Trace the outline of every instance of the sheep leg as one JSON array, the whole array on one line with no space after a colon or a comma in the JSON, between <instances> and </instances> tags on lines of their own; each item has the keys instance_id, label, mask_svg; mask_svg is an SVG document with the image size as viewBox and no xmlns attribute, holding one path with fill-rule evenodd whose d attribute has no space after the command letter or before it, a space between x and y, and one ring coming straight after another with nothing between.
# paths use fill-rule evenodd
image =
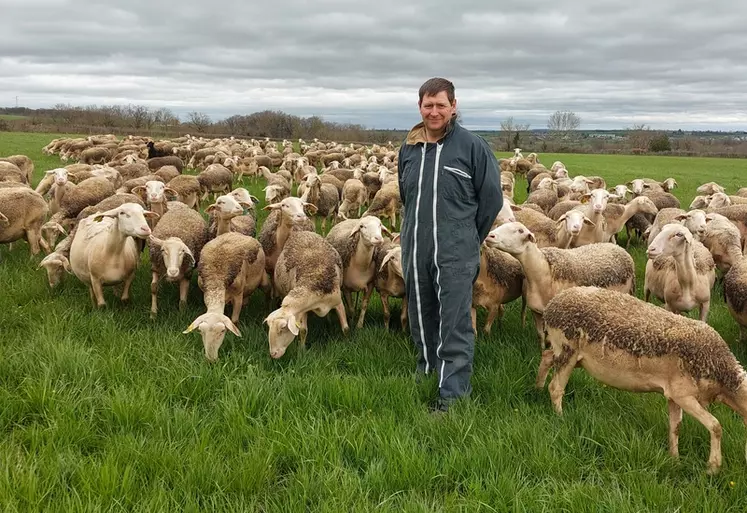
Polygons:
<instances>
[{"instance_id":1,"label":"sheep leg","mask_svg":"<svg viewBox=\"0 0 747 513\"><path fill-rule=\"evenodd\" d=\"M671 399L668 399L669 425L669 451L671 456L675 458L679 457L678 446L679 429L683 414L682 409L676 402Z\"/></svg>"},{"instance_id":2,"label":"sheep leg","mask_svg":"<svg viewBox=\"0 0 747 513\"><path fill-rule=\"evenodd\" d=\"M495 305L488 309L488 314L484 328L484 332L487 334L490 334L492 326L492 324L497 316L499 320L499 325L501 319L503 315L503 304L499 304Z\"/></svg>"},{"instance_id":3,"label":"sheep leg","mask_svg":"<svg viewBox=\"0 0 747 513\"><path fill-rule=\"evenodd\" d=\"M709 300L707 301L706 301L700 305L700 319L702 322L706 322L709 313L710 305L710 300Z\"/></svg>"},{"instance_id":4,"label":"sheep leg","mask_svg":"<svg viewBox=\"0 0 747 513\"><path fill-rule=\"evenodd\" d=\"M151 291L151 296L152 300L151 307L151 312L150 314L151 318L155 318L158 310L157 305L157 297L159 285L159 276L157 272L152 272Z\"/></svg>"},{"instance_id":5,"label":"sheep leg","mask_svg":"<svg viewBox=\"0 0 747 513\"><path fill-rule=\"evenodd\" d=\"M121 297L121 301L126 302L130 300L130 293L129 295L131 285L135 278L136 274L137 273L133 272L124 280L123 289Z\"/></svg>"},{"instance_id":6,"label":"sheep leg","mask_svg":"<svg viewBox=\"0 0 747 513\"><path fill-rule=\"evenodd\" d=\"M31 255L37 255L40 251L40 239L39 234L35 229L31 229L26 231L26 238L29 244L31 251ZM50 250L47 246L46 251Z\"/></svg>"},{"instance_id":7,"label":"sheep leg","mask_svg":"<svg viewBox=\"0 0 747 513\"><path fill-rule=\"evenodd\" d=\"M346 334L349 332L349 328L347 320L346 315L345 307L342 301L335 306L335 307L342 330L343 333Z\"/></svg>"},{"instance_id":8,"label":"sheep leg","mask_svg":"<svg viewBox=\"0 0 747 513\"><path fill-rule=\"evenodd\" d=\"M380 297L382 305L383 312L384 318L384 323L385 329L389 329L390 316L389 295L384 293L380 293Z\"/></svg>"},{"instance_id":9,"label":"sheep leg","mask_svg":"<svg viewBox=\"0 0 747 513\"><path fill-rule=\"evenodd\" d=\"M354 315L355 310L355 306L352 299L352 295L351 291L347 290L343 291L345 302L347 306L351 311L351 316Z\"/></svg>"},{"instance_id":10,"label":"sheep leg","mask_svg":"<svg viewBox=\"0 0 747 513\"><path fill-rule=\"evenodd\" d=\"M407 299L405 296L402 301L401 312L400 318L401 322L402 332L406 331L408 318L408 306Z\"/></svg>"},{"instance_id":11,"label":"sheep leg","mask_svg":"<svg viewBox=\"0 0 747 513\"><path fill-rule=\"evenodd\" d=\"M526 319L526 296L522 294L521 301L521 321L522 329L525 325Z\"/></svg>"},{"instance_id":12,"label":"sheep leg","mask_svg":"<svg viewBox=\"0 0 747 513\"><path fill-rule=\"evenodd\" d=\"M187 298L190 282L189 278L183 277L180 281L180 292L179 311L183 311L186 306Z\"/></svg>"},{"instance_id":13,"label":"sheep leg","mask_svg":"<svg viewBox=\"0 0 747 513\"><path fill-rule=\"evenodd\" d=\"M554 375L549 384L549 390L554 409L558 415L562 415L562 400L565 388L576 365L578 358L578 353L573 353L563 364L555 366Z\"/></svg>"},{"instance_id":14,"label":"sheep leg","mask_svg":"<svg viewBox=\"0 0 747 513\"><path fill-rule=\"evenodd\" d=\"M91 289L95 303L97 307L107 306L103 296L103 287L101 281L91 276Z\"/></svg>"},{"instance_id":15,"label":"sheep leg","mask_svg":"<svg viewBox=\"0 0 747 513\"><path fill-rule=\"evenodd\" d=\"M540 348L541 351L545 349L545 345L543 325L543 318L542 314L535 311L532 311L535 327L538 336Z\"/></svg>"},{"instance_id":16,"label":"sheep leg","mask_svg":"<svg viewBox=\"0 0 747 513\"><path fill-rule=\"evenodd\" d=\"M299 333L299 346L301 349L305 349L305 347L308 331L307 320L308 316L308 312L304 312L304 313L300 315L298 319Z\"/></svg>"},{"instance_id":17,"label":"sheep leg","mask_svg":"<svg viewBox=\"0 0 747 513\"><path fill-rule=\"evenodd\" d=\"M547 349L542 352L540 364L535 384L536 388L540 389L544 388L549 371L552 366L554 358L554 354L552 349Z\"/></svg>"},{"instance_id":18,"label":"sheep leg","mask_svg":"<svg viewBox=\"0 0 747 513\"><path fill-rule=\"evenodd\" d=\"M674 399L682 409L704 425L709 431L711 435L711 444L707 472L710 475L716 474L720 469L722 462L721 448L722 428L718 420L701 405L696 398L692 396Z\"/></svg>"},{"instance_id":19,"label":"sheep leg","mask_svg":"<svg viewBox=\"0 0 747 513\"><path fill-rule=\"evenodd\" d=\"M234 324L238 323L240 312L243 305L243 287L237 287L238 292L232 296L231 301L233 307L231 319Z\"/></svg>"},{"instance_id":20,"label":"sheep leg","mask_svg":"<svg viewBox=\"0 0 747 513\"><path fill-rule=\"evenodd\" d=\"M473 332L476 334L477 332L477 311L474 305L471 309L471 315Z\"/></svg>"},{"instance_id":21,"label":"sheep leg","mask_svg":"<svg viewBox=\"0 0 747 513\"><path fill-rule=\"evenodd\" d=\"M356 328L360 330L363 326L364 319L371 294L373 290L373 284L371 281L368 285L364 293L364 296L362 301L361 310L358 322Z\"/></svg>"}]
</instances>

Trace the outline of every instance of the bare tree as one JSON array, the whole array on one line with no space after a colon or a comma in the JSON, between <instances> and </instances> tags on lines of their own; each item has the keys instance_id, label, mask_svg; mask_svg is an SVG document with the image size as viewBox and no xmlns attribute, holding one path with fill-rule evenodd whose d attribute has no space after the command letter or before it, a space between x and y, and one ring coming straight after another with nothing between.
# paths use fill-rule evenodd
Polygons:
<instances>
[{"instance_id":1,"label":"bare tree","mask_svg":"<svg viewBox=\"0 0 747 513\"><path fill-rule=\"evenodd\" d=\"M210 117L206 114L201 112L192 111L187 114L187 118L190 124L192 124L197 132L202 132L206 131L208 127L212 124Z\"/></svg>"},{"instance_id":2,"label":"bare tree","mask_svg":"<svg viewBox=\"0 0 747 513\"><path fill-rule=\"evenodd\" d=\"M152 114L148 108L148 107L141 105L128 105L126 109L126 115L130 118L132 126L136 129L139 129L145 127L150 127L152 124Z\"/></svg>"},{"instance_id":3,"label":"bare tree","mask_svg":"<svg viewBox=\"0 0 747 513\"><path fill-rule=\"evenodd\" d=\"M644 124L636 124L626 129L626 135L630 144L631 148L637 152L647 151L650 143L655 134L653 132L650 127Z\"/></svg>"},{"instance_id":4,"label":"bare tree","mask_svg":"<svg viewBox=\"0 0 747 513\"><path fill-rule=\"evenodd\" d=\"M527 131L530 125L517 123L514 120L513 115L500 122L500 131L499 140L505 151L513 151L514 148L520 146L521 137L522 133Z\"/></svg>"},{"instance_id":5,"label":"bare tree","mask_svg":"<svg viewBox=\"0 0 747 513\"><path fill-rule=\"evenodd\" d=\"M571 131L578 129L582 119L572 111L556 111L548 120L547 125L548 129L553 135L564 138L568 136Z\"/></svg>"}]
</instances>

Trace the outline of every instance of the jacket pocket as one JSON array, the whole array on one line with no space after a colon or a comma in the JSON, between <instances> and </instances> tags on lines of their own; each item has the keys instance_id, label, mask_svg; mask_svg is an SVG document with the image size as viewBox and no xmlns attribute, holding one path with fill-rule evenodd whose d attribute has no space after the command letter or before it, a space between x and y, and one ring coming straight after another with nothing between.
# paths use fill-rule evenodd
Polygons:
<instances>
[{"instance_id":1,"label":"jacket pocket","mask_svg":"<svg viewBox=\"0 0 747 513\"><path fill-rule=\"evenodd\" d=\"M444 169L465 179L471 180L471 176L467 173L466 172L454 167L447 166L443 166Z\"/></svg>"}]
</instances>

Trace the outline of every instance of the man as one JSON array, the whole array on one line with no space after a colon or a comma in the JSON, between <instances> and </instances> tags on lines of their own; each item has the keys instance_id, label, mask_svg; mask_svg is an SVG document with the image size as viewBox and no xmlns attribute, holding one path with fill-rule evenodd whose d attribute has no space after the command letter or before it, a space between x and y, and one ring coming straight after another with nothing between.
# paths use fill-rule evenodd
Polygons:
<instances>
[{"instance_id":1,"label":"man","mask_svg":"<svg viewBox=\"0 0 747 513\"><path fill-rule=\"evenodd\" d=\"M453 400L470 394L475 335L471 320L472 286L479 273L480 245L487 235L503 203L499 170L496 158L486 141L457 124L454 85L444 78L432 78L424 83L419 90L419 108L423 121L411 129L399 150L398 165L400 194L403 207L401 230L402 261L408 305L410 329L418 352L417 372L428 374L435 370L438 376L439 396L435 407L437 411L446 411Z\"/></svg>"}]
</instances>

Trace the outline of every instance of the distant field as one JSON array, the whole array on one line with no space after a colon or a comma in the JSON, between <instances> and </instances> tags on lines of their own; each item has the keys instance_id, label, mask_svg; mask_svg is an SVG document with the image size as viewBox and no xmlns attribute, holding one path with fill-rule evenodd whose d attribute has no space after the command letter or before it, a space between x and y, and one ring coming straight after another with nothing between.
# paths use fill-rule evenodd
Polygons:
<instances>
[{"instance_id":1,"label":"distant field","mask_svg":"<svg viewBox=\"0 0 747 513\"><path fill-rule=\"evenodd\" d=\"M6 510L106 510L355 511L747 511L745 428L738 416L720 404L711 409L723 425L723 470L716 478L704 475L710 440L706 428L686 415L680 431L680 461L668 457L666 400L660 395L637 395L601 386L581 370L575 370L566 391L563 419L554 415L547 392L533 390L539 355L531 319L521 327L518 301L508 305L502 325L495 323L491 336L477 335L473 398L439 419L428 414L427 404L436 394L436 381L414 382L415 355L408 335L384 329L380 304L375 294L364 328L343 337L334 313L327 320L309 316L308 350L302 355L294 343L279 362L269 358L264 297L258 292L242 311L239 325L243 338L227 335L217 364L206 364L199 333L181 333L205 309L194 277L187 308L179 313L176 287L161 285L158 320L150 321L150 268L146 253L132 288L133 303L124 306L107 288L108 309L93 311L86 288L71 274L52 292L25 243L0 248L0 322L4 343L0 345L0 457L0 502ZM700 183L715 180L732 192L746 184L747 161L693 158L540 154L544 165L561 159L572 174L602 175L610 186L638 177L675 178L680 185L674 192L686 209ZM36 162L34 186L46 170L62 165L57 157L43 156L40 148L58 135L0 133L0 156L24 153ZM736 342L738 331L723 303L721 285L716 284L709 320L746 364L747 350ZM642 298L644 247L631 249L638 266L638 295ZM247 188L264 202L263 184L245 181ZM526 183L518 179L516 201L524 200ZM391 321L398 321L398 299Z\"/></svg>"},{"instance_id":2,"label":"distant field","mask_svg":"<svg viewBox=\"0 0 747 513\"><path fill-rule=\"evenodd\" d=\"M0 114L0 120L14 120L23 119L27 118L27 116L19 115Z\"/></svg>"}]
</instances>

